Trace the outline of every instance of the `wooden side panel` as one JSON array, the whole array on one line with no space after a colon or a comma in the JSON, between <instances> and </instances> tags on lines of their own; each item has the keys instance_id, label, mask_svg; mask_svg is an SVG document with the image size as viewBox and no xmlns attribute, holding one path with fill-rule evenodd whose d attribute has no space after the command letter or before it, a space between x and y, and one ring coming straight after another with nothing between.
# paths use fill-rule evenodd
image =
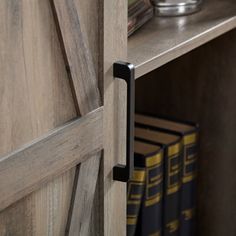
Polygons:
<instances>
[{"instance_id":1,"label":"wooden side panel","mask_svg":"<svg viewBox=\"0 0 236 236\"><path fill-rule=\"evenodd\" d=\"M105 0L104 3L104 133L104 160L103 164L104 176L104 223L105 227L102 235L107 236L122 236L126 235L126 184L112 180L112 168L118 163L123 164L125 160L126 114L126 86L124 82L113 78L113 63L119 60L126 60L127 44L127 30L125 26L127 25L127 0Z\"/></svg>"},{"instance_id":2,"label":"wooden side panel","mask_svg":"<svg viewBox=\"0 0 236 236\"><path fill-rule=\"evenodd\" d=\"M187 120L191 120L199 122L200 126L200 139L198 203L198 230L197 235L206 236L221 236L223 235L234 236L236 231L236 209L235 205L236 193L236 141L235 137L236 129L236 98L235 94L236 88L236 69L235 65L236 57L236 30L234 30L176 60L146 76L137 80L137 109L144 111L173 116Z\"/></svg>"}]
</instances>

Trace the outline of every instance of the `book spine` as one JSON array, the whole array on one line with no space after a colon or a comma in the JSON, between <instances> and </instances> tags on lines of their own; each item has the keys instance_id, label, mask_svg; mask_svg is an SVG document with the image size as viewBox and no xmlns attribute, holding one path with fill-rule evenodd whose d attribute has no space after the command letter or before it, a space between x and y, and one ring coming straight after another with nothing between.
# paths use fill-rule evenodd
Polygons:
<instances>
[{"instance_id":1,"label":"book spine","mask_svg":"<svg viewBox=\"0 0 236 236\"><path fill-rule=\"evenodd\" d=\"M141 205L141 200L142 202L144 188L145 182L145 168L139 168L135 167L132 179L128 182L127 193L127 236L134 236L137 224L138 217Z\"/></svg>"},{"instance_id":2,"label":"book spine","mask_svg":"<svg viewBox=\"0 0 236 236\"><path fill-rule=\"evenodd\" d=\"M181 182L182 184L181 177L182 172L181 169L181 163L183 152L183 147L182 142L175 144L168 147L165 157L164 165L165 170L164 191L164 206L163 204L164 210L164 236L179 236L180 222L180 207L181 199L180 201Z\"/></svg>"},{"instance_id":3,"label":"book spine","mask_svg":"<svg viewBox=\"0 0 236 236\"><path fill-rule=\"evenodd\" d=\"M128 0L128 8L134 7L132 6L134 5L139 1L141 0Z\"/></svg>"},{"instance_id":4,"label":"book spine","mask_svg":"<svg viewBox=\"0 0 236 236\"><path fill-rule=\"evenodd\" d=\"M195 225L196 197L197 185L196 181L197 171L197 132L192 134L184 136L184 158L183 162L182 181L182 189L181 214L181 218L180 216L181 221L180 236L193 236L195 231Z\"/></svg>"},{"instance_id":5,"label":"book spine","mask_svg":"<svg viewBox=\"0 0 236 236\"><path fill-rule=\"evenodd\" d=\"M137 235L148 236L146 235L158 236L162 236L162 211L163 189L163 151L153 156L146 158L146 181L145 186L144 199L142 203L141 218L140 224L141 228L137 234Z\"/></svg>"},{"instance_id":6,"label":"book spine","mask_svg":"<svg viewBox=\"0 0 236 236\"><path fill-rule=\"evenodd\" d=\"M151 7L144 2L145 1L140 0L139 2L138 0L134 6L129 8L128 11L128 19L132 19L141 14L141 13Z\"/></svg>"},{"instance_id":7,"label":"book spine","mask_svg":"<svg viewBox=\"0 0 236 236\"><path fill-rule=\"evenodd\" d=\"M154 13L152 8L150 8L148 9L139 16L132 20L128 22L128 36L129 36L137 30L153 17Z\"/></svg>"}]
</instances>

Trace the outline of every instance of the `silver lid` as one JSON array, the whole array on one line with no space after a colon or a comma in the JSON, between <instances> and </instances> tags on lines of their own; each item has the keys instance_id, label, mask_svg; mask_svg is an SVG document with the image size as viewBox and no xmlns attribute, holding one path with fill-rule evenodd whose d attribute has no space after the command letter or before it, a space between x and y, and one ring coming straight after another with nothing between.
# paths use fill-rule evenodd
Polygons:
<instances>
[{"instance_id":1,"label":"silver lid","mask_svg":"<svg viewBox=\"0 0 236 236\"><path fill-rule=\"evenodd\" d=\"M175 1L177 0L167 1L154 0L152 1L155 8L155 15L158 16L176 16L187 15L198 11L201 9L201 5L202 1L200 0L183 0Z\"/></svg>"}]
</instances>

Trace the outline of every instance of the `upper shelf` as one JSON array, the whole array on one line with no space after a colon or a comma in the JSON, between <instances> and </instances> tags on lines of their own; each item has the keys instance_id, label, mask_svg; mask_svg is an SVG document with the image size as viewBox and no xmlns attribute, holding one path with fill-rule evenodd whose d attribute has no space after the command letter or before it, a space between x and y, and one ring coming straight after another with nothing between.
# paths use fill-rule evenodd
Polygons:
<instances>
[{"instance_id":1,"label":"upper shelf","mask_svg":"<svg viewBox=\"0 0 236 236\"><path fill-rule=\"evenodd\" d=\"M235 0L205 0L205 3L201 12L192 15L181 17L161 17L163 18L157 17L154 18L128 39L128 61L134 64L136 69L135 76L137 78L188 52L213 39L235 28L236 28L236 5Z\"/></svg>"}]
</instances>

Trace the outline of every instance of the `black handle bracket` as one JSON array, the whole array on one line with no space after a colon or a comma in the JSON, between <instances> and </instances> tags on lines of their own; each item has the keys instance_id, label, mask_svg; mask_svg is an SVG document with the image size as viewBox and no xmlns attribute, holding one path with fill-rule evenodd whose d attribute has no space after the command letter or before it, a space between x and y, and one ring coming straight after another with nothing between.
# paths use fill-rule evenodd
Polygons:
<instances>
[{"instance_id":1,"label":"black handle bracket","mask_svg":"<svg viewBox=\"0 0 236 236\"><path fill-rule=\"evenodd\" d=\"M128 180L132 177L134 166L134 123L135 101L135 69L133 64L128 63L119 61L119 62L114 63L113 68L113 74L115 78L122 79L126 81L127 85L127 128L126 151L126 165L123 165L119 164L113 168L113 179L119 181L124 182L128 182Z\"/></svg>"}]
</instances>

